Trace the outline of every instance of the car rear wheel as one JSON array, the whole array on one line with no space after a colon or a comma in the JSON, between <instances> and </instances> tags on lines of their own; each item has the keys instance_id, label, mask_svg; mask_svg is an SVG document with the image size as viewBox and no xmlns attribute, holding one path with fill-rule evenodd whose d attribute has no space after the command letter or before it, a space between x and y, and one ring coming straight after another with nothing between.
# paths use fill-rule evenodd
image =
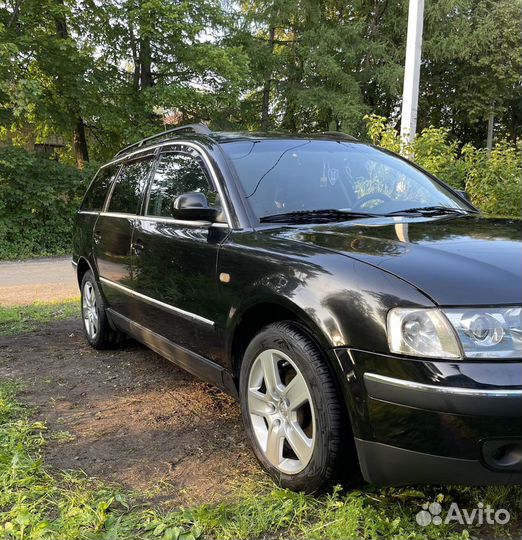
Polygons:
<instances>
[{"instance_id":1,"label":"car rear wheel","mask_svg":"<svg viewBox=\"0 0 522 540\"><path fill-rule=\"evenodd\" d=\"M312 340L291 323L278 323L267 326L255 337L246 350L240 373L240 398L245 428L257 458L279 485L299 491L318 492L330 486L337 472L341 445L342 410L335 384L321 352Z\"/></svg>"},{"instance_id":2,"label":"car rear wheel","mask_svg":"<svg viewBox=\"0 0 522 540\"><path fill-rule=\"evenodd\" d=\"M111 327L106 314L106 306L93 274L91 271L87 271L82 278L81 289L81 305L83 325L86 338L89 344L96 349L102 349L111 348L121 341L122 335Z\"/></svg>"}]
</instances>

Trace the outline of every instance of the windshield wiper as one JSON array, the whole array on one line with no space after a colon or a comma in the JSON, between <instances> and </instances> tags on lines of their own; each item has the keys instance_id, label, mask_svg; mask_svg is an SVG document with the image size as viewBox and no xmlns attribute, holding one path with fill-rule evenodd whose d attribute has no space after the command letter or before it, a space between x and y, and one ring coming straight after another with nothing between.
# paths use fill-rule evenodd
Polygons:
<instances>
[{"instance_id":1,"label":"windshield wiper","mask_svg":"<svg viewBox=\"0 0 522 540\"><path fill-rule=\"evenodd\" d=\"M378 214L367 213L346 211L334 209L322 209L320 210L305 210L282 213L264 216L260 218L260 222L272 222L270 223L285 222L291 223L300 222L320 222L343 221L360 218L377 217Z\"/></svg>"},{"instance_id":2,"label":"windshield wiper","mask_svg":"<svg viewBox=\"0 0 522 540\"><path fill-rule=\"evenodd\" d=\"M428 206L420 207L408 208L387 213L388 216L395 215L407 215L411 214L430 215L462 214L461 215L473 212L469 210L457 208L447 207L439 205L437 206Z\"/></svg>"}]
</instances>

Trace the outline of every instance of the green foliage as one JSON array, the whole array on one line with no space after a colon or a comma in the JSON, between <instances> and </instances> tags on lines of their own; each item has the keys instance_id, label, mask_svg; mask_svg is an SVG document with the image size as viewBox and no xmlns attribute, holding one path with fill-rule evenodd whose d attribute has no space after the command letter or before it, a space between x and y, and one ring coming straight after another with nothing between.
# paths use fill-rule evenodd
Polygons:
<instances>
[{"instance_id":1,"label":"green foliage","mask_svg":"<svg viewBox=\"0 0 522 540\"><path fill-rule=\"evenodd\" d=\"M204 120L216 128L281 129L300 131L337 129L357 135L364 133L363 115L370 112L396 118L401 104L408 3L398 0L357 0L349 3L336 0L261 0L230 2L215 0L172 1L168 0L12 0L0 3L0 137L12 139L18 144L28 140L44 141L48 135L59 135L68 143L63 159L74 162L73 147L79 165L78 142L84 132L91 159L104 160L121 146L163 128L162 116L171 112L182 122ZM485 143L488 116L494 115L496 136L516 140L522 124L522 51L519 24L522 0L434 0L426 1L418 128L446 125L454 137L479 147Z\"/></svg>"},{"instance_id":2,"label":"green foliage","mask_svg":"<svg viewBox=\"0 0 522 540\"><path fill-rule=\"evenodd\" d=\"M30 154L21 149L5 147L0 149L0 259L4 259L65 253L70 252L73 214L77 209L92 175L94 166L88 167L81 172L71 166Z\"/></svg>"},{"instance_id":3,"label":"green foliage","mask_svg":"<svg viewBox=\"0 0 522 540\"><path fill-rule=\"evenodd\" d=\"M387 148L400 151L400 140L383 118L396 118L400 109L408 4L399 0L359 0L347 3L336 0L262 0L231 2L216 0L171 1L167 0L14 0L0 3L0 140L16 146L44 142L52 135L67 142L59 156L61 163L82 166L88 158L104 162L125 144L161 130L165 114L183 123L204 120L216 129L283 129L291 131L341 130L358 136L365 135L364 115L373 112L369 136ZM522 0L431 0L426 2L419 112L419 135L412 150L418 163L458 188L466 187L480 207L490 213L520 215L520 174L515 147L522 122L522 48L518 29ZM58 163L0 149L0 259L68 251L71 216L93 170L80 174ZM481 148L485 143L487 118L493 115L496 138L515 142L498 143L490 157Z\"/></svg>"},{"instance_id":4,"label":"green foliage","mask_svg":"<svg viewBox=\"0 0 522 540\"><path fill-rule=\"evenodd\" d=\"M240 42L250 58L252 90L245 95L248 126L260 124L262 90L270 89L270 126L294 130L316 130L339 129L357 136L364 132L361 116L371 111L387 117L397 116L401 103L408 3L397 0L382 1L360 0L352 2L300 0L257 0L253 2L242 2ZM444 125L458 138L481 147L485 141L487 118L494 114L496 131L503 137L515 138L520 129L522 114L519 104L522 93L522 49L519 37L519 22L522 5L521 0L429 0L425 7L419 116L419 128ZM275 43L269 47L270 28L275 29Z\"/></svg>"},{"instance_id":5,"label":"green foliage","mask_svg":"<svg viewBox=\"0 0 522 540\"><path fill-rule=\"evenodd\" d=\"M26 306L14 306L6 307L0 306L0 336L6 336L13 335L33 330L37 325L58 320L66 319L80 315L79 301L78 297L63 302L41 303L36 303Z\"/></svg>"},{"instance_id":6,"label":"green foliage","mask_svg":"<svg viewBox=\"0 0 522 540\"><path fill-rule=\"evenodd\" d=\"M43 461L43 451L49 436L45 424L32 420L33 412L15 400L21 385L4 380L0 385L0 527L0 537L7 539L124 539L195 540L199 538L242 539L254 538L341 539L351 538L372 539L464 540L481 533L480 529L461 529L445 524L420 527L414 518L423 503L437 501L444 506L456 501L461 508L474 508L480 503L508 510L512 516L509 528L496 527L487 531L489 538L505 538L520 529L522 490L519 486L500 486L488 488L444 488L444 495L439 488L432 487L421 490L367 487L347 493L338 488L328 495L315 497L280 489L266 483L244 485L234 493L233 501L214 506L207 505L167 512L137 502L136 496L76 472L50 474ZM58 444L68 444L66 437Z\"/></svg>"},{"instance_id":7,"label":"green foliage","mask_svg":"<svg viewBox=\"0 0 522 540\"><path fill-rule=\"evenodd\" d=\"M463 150L466 173L466 188L476 205L484 211L493 214L500 214L512 216L521 216L522 177L521 162L521 145L515 146L504 141L495 146L489 156L484 149L478 150L468 144Z\"/></svg>"},{"instance_id":8,"label":"green foliage","mask_svg":"<svg viewBox=\"0 0 522 540\"><path fill-rule=\"evenodd\" d=\"M463 146L459 141L451 138L447 129L429 126L420 132L411 144L402 147L402 152L410 157L421 166L457 189L466 190L470 195L474 204L485 213L497 215L521 217L522 213L520 202L522 194L522 165L520 159L521 144L516 145L505 141L498 143L489 154L485 149L478 149L469 143ZM401 151L401 142L399 132L383 117L374 114L365 116L369 137L372 142L395 152Z\"/></svg>"},{"instance_id":9,"label":"green foliage","mask_svg":"<svg viewBox=\"0 0 522 540\"><path fill-rule=\"evenodd\" d=\"M426 3L426 13L424 29L423 56L419 109L421 113L419 118L420 130L430 125L450 127L453 135L465 143L470 142L477 146L483 146L487 119L492 113L496 120L496 129L500 131L500 138L513 136L520 128L522 113L520 102L522 95L522 50L520 38L520 18L522 11L522 2L517 0L433 0Z\"/></svg>"},{"instance_id":10,"label":"green foliage","mask_svg":"<svg viewBox=\"0 0 522 540\"><path fill-rule=\"evenodd\" d=\"M247 118L249 126L259 127L261 114L263 93L269 92L269 127L300 131L339 129L356 134L363 128L361 120L364 113L375 107L375 95L386 96L400 93L401 53L391 41L391 35L379 31L384 11L391 17L400 15L402 10L399 2L390 2L377 7L371 2L340 3L336 1L292 0L288 2L277 0L263 0L252 2L242 2L239 16L244 22L241 28L240 41L249 57L252 77L252 91L245 96L244 103L254 105L251 109L256 114ZM274 39L270 40L270 30L274 32Z\"/></svg>"},{"instance_id":11,"label":"green foliage","mask_svg":"<svg viewBox=\"0 0 522 540\"><path fill-rule=\"evenodd\" d=\"M25 0L21 2L0 2L0 136L8 135L18 143L34 140L41 143L49 134L62 136L68 144L67 157L72 162L73 138L82 136L77 123L83 123L91 158L105 160L124 144L163 129L162 117L164 112L182 114L184 121L217 118L237 103L249 66L242 49L233 43L225 45L222 37L231 23L218 0L196 0L177 2L161 0L126 0L95 2L80 0Z\"/></svg>"}]
</instances>

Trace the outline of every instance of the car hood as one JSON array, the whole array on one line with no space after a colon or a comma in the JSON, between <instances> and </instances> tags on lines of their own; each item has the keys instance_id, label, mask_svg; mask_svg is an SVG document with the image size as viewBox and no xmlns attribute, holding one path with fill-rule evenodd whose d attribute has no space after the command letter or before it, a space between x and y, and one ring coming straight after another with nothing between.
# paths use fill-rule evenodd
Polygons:
<instances>
[{"instance_id":1,"label":"car hood","mask_svg":"<svg viewBox=\"0 0 522 540\"><path fill-rule=\"evenodd\" d=\"M323 225L289 226L265 232L295 241L337 252L343 255L363 261L387 271L407 281L423 292L439 305L483 305L522 304L522 220L494 219L471 215L462 217L412 218L397 217L375 218Z\"/></svg>"}]
</instances>

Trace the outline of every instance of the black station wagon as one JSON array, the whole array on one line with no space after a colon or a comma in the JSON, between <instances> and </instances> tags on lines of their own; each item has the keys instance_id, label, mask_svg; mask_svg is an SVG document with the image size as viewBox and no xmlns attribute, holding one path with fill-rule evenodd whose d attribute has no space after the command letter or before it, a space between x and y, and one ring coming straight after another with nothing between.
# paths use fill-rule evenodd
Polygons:
<instances>
[{"instance_id":1,"label":"black station wagon","mask_svg":"<svg viewBox=\"0 0 522 540\"><path fill-rule=\"evenodd\" d=\"M402 157L338 133L303 135L212 132L201 124L170 130L125 148L97 172L76 217L73 260L81 290L81 305L87 341L95 348L111 347L128 334L178 365L240 399L247 436L259 461L279 484L296 490L319 491L335 481L364 480L384 486L412 483L509 484L522 482L522 249L520 221L482 217L465 196Z\"/></svg>"}]
</instances>

